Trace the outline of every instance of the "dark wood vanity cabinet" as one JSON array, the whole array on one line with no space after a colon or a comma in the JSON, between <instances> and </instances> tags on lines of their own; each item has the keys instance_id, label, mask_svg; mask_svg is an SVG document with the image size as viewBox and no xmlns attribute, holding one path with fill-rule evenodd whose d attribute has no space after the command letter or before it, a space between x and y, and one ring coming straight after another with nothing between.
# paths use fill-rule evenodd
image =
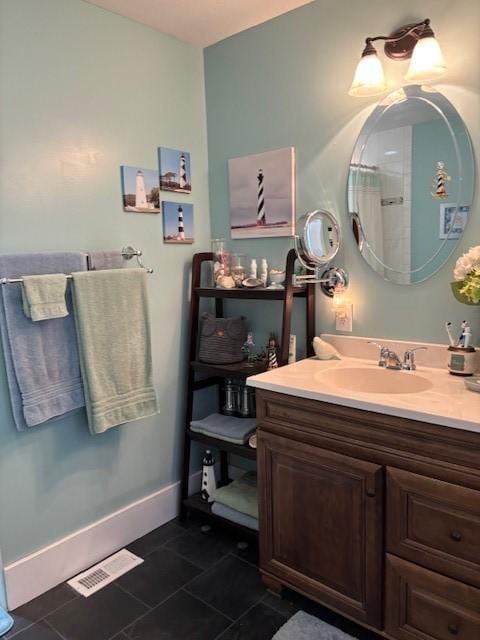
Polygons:
<instances>
[{"instance_id":1,"label":"dark wood vanity cabinet","mask_svg":"<svg viewBox=\"0 0 480 640\"><path fill-rule=\"evenodd\" d=\"M320 448L262 432L259 436L258 450L261 456L258 460L262 491L262 522L267 529L261 537L262 569L327 603L371 624L379 624L381 616L383 500L383 472L381 466L324 450Z\"/></svg>"},{"instance_id":2,"label":"dark wood vanity cabinet","mask_svg":"<svg viewBox=\"0 0 480 640\"><path fill-rule=\"evenodd\" d=\"M385 637L399 640L480 640L480 434L412 421L257 389L259 502L260 506L260 566L265 584L280 595L283 586L288 586L376 631Z\"/></svg>"}]
</instances>

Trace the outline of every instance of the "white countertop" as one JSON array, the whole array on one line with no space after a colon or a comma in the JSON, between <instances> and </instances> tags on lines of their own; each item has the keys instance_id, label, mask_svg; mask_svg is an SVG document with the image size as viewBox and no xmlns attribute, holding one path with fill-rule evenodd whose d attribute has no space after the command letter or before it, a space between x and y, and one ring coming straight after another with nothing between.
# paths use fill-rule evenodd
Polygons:
<instances>
[{"instance_id":1,"label":"white countertop","mask_svg":"<svg viewBox=\"0 0 480 640\"><path fill-rule=\"evenodd\" d=\"M328 371L335 369L364 367L379 370L377 363L370 359L357 358L342 356L341 360L321 361L315 358L308 359L260 374L248 378L247 382L249 386L294 396L376 412L480 433L480 393L470 391L465 388L463 378L450 375L446 369L418 365L417 371L380 371L386 375L405 376L420 376L430 381L432 385L428 390L411 393L371 393L348 390L329 380Z\"/></svg>"}]
</instances>

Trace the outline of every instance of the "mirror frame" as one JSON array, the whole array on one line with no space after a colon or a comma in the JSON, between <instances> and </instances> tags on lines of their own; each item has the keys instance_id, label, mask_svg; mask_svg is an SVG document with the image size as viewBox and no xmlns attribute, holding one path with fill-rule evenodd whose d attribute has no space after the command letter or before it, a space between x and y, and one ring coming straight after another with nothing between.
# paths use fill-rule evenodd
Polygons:
<instances>
[{"instance_id":1,"label":"mirror frame","mask_svg":"<svg viewBox=\"0 0 480 640\"><path fill-rule=\"evenodd\" d=\"M403 283L394 281L388 277L388 273L392 274L409 275L421 272L436 258L449 240L447 236L429 259L419 267L405 271L398 270L391 267L378 258L363 232L356 198L352 205L352 192L355 188L356 182L351 186L352 172L352 165L361 165L362 157L370 135L375 132L378 122L392 106L409 99L423 100L439 113L450 134L455 151L459 177L457 190L451 200L457 203L457 211L455 220L458 213L458 205L463 203L464 177L463 163L458 142L449 119L442 109L445 101L458 116L463 124L473 169L472 205L475 193L475 160L471 138L463 119L453 104L443 94L432 87L416 85L408 85L387 95L374 109L366 120L359 134L354 146L348 170L347 183L347 207L350 225L354 236L356 245L364 261L381 277L386 281L403 286L418 284L430 278L441 269L455 250L458 243L454 243L451 250L442 263L430 273L413 282ZM384 273L379 273L373 264L378 265ZM368 252L369 257L374 261L372 265L364 253ZM440 106L437 99L440 95L443 104ZM471 209L469 215L464 233L468 225L468 221L472 213Z\"/></svg>"}]
</instances>

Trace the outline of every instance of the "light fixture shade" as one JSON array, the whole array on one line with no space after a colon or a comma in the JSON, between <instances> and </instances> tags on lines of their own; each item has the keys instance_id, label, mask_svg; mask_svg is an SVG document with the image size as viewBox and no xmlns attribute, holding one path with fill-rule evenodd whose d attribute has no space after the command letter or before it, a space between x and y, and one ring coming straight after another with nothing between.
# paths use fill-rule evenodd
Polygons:
<instances>
[{"instance_id":1,"label":"light fixture shade","mask_svg":"<svg viewBox=\"0 0 480 640\"><path fill-rule=\"evenodd\" d=\"M351 87L347 94L356 97L364 97L377 95L385 91L387 87L382 64L375 52L367 55L363 55L358 64L356 69Z\"/></svg>"},{"instance_id":2,"label":"light fixture shade","mask_svg":"<svg viewBox=\"0 0 480 640\"><path fill-rule=\"evenodd\" d=\"M410 64L405 79L409 82L422 82L436 78L444 74L447 69L445 65L442 52L437 40L433 36L425 37L419 39L413 50Z\"/></svg>"}]
</instances>

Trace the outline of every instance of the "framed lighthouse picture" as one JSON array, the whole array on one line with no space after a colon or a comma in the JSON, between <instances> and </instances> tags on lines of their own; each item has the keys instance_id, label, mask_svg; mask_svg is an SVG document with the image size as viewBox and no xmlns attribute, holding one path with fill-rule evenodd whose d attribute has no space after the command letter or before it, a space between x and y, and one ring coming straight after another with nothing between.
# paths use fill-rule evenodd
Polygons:
<instances>
[{"instance_id":1,"label":"framed lighthouse picture","mask_svg":"<svg viewBox=\"0 0 480 640\"><path fill-rule=\"evenodd\" d=\"M159 188L159 178L156 170L152 169L146 169L130 166L121 166L122 195L124 211L128 212L147 213L160 213Z\"/></svg>"},{"instance_id":2,"label":"framed lighthouse picture","mask_svg":"<svg viewBox=\"0 0 480 640\"><path fill-rule=\"evenodd\" d=\"M194 240L193 213L193 205L188 203L183 203L168 201L162 201L163 225L163 229L164 243L171 244L192 244Z\"/></svg>"},{"instance_id":3,"label":"framed lighthouse picture","mask_svg":"<svg viewBox=\"0 0 480 640\"><path fill-rule=\"evenodd\" d=\"M164 147L158 147L158 156L160 180L160 186L161 190L185 193L191 193L191 168L190 153L184 151L172 149Z\"/></svg>"},{"instance_id":4,"label":"framed lighthouse picture","mask_svg":"<svg viewBox=\"0 0 480 640\"><path fill-rule=\"evenodd\" d=\"M281 237L294 235L295 217L295 155L293 146L252 155L230 159L228 163L230 203L231 235L232 239L245 239L267 237Z\"/></svg>"}]
</instances>

